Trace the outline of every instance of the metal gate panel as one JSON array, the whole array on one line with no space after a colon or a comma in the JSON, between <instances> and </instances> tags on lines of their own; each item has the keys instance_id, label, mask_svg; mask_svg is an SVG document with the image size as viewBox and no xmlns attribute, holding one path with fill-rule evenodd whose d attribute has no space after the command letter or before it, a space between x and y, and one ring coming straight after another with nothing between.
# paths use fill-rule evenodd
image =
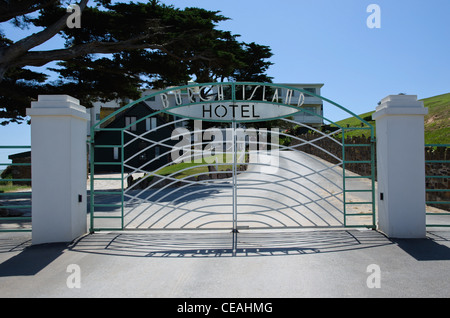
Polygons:
<instances>
[{"instance_id":1,"label":"metal gate panel","mask_svg":"<svg viewBox=\"0 0 450 318\"><path fill-rule=\"evenodd\" d=\"M315 134L314 139L305 139L292 131L262 128L257 133L268 134L263 138L257 135L257 148L252 148L251 133L241 138L242 129L247 132L251 130L255 121L233 121L227 125L220 121L220 130L226 137L220 150L214 148L214 156L205 157L203 152L213 140L196 140L196 136L204 136L210 129L185 130L182 134L175 135L166 133L176 127L185 127L190 118L172 119L151 127L161 115L171 119L171 107L127 122L123 127L113 127L98 125L92 129L90 155L91 202L91 231L132 229L177 230L207 229L211 230L230 229L236 232L241 229L268 229L318 227L347 227L358 226L375 227L375 183L373 126L361 119L366 125L359 127L342 127L320 115L323 120L337 126L332 132L325 132L284 115L274 119L286 126L308 129ZM358 129L367 130L372 142L361 144L347 141L347 133ZM347 149L370 149L370 158L366 160L354 159L347 155ZM350 171L347 167L358 164L369 165L368 174L357 174ZM232 102L236 100L236 86L241 85L256 85L261 83L228 83L233 95ZM175 165L168 157L175 151L186 153ZM175 144L184 137L190 144L179 147ZM339 151L332 151L322 144L325 140ZM147 129L142 132L137 131L136 126L147 124ZM289 138L290 144L280 144L279 138ZM115 169L115 173L102 173L102 168ZM103 159L102 152L113 156L114 160ZM112 135L100 141L99 133ZM120 110L124 112L137 103L133 103ZM342 107L322 97L335 106ZM113 116L119 116L119 111Z\"/></svg>"}]
</instances>

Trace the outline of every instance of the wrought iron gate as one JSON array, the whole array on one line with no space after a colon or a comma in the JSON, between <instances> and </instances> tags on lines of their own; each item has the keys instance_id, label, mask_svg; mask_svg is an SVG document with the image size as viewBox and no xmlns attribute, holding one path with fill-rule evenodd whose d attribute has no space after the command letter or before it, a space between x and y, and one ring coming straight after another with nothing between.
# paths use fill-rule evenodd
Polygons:
<instances>
[{"instance_id":1,"label":"wrought iron gate","mask_svg":"<svg viewBox=\"0 0 450 318\"><path fill-rule=\"evenodd\" d=\"M374 129L368 120L359 117L337 104L317 94L299 88L266 83L211 83L190 85L168 89L146 96L116 111L91 128L90 175L91 186L90 203L91 231L134 229L188 230L195 229L230 229L236 232L241 229L264 229L318 227L375 227L375 178ZM352 117L358 124L343 126L329 119L323 111L323 103ZM306 106L315 101L321 100L320 107ZM365 132L364 137L350 137L358 131ZM159 103L160 109L152 109Z\"/></svg>"}]
</instances>

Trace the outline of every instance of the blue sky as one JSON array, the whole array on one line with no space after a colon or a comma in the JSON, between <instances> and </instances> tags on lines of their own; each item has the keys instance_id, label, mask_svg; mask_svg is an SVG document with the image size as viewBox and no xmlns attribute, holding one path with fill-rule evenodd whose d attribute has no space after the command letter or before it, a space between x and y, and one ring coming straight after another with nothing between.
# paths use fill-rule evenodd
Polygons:
<instances>
[{"instance_id":1,"label":"blue sky","mask_svg":"<svg viewBox=\"0 0 450 318\"><path fill-rule=\"evenodd\" d=\"M219 11L231 20L219 24L218 28L242 35L240 40L270 46L274 55L271 60L274 64L268 73L276 83L325 83L321 95L336 102L358 114L374 110L378 101L388 95L402 93L417 95L419 99L450 92L450 0L444 0L313 0L281 0L277 1L259 0L164 0L160 2L182 8L187 6ZM10 125L6 127L1 127L0 144L30 144L29 127L22 125ZM366 21L370 14L366 10L370 4L377 4L381 10L381 28L371 29L367 27ZM58 47L61 41L54 41L43 47L49 49ZM19 38L31 30L15 33L15 37Z\"/></svg>"},{"instance_id":2,"label":"blue sky","mask_svg":"<svg viewBox=\"0 0 450 318\"><path fill-rule=\"evenodd\" d=\"M248 0L242 1L232 0L222 1L200 0L162 1L173 4L177 7L196 6L212 10L219 10L232 20L221 23L220 27L242 35L241 40L270 46L274 55L271 61L275 63L268 72L277 83L317 82L324 84L322 95L333 100L354 111L360 113L373 110L379 100L390 94L404 93L417 95L422 98L450 92L450 0L394 0L377 1L351 0L318 0L312 1L294 0L266 1ZM367 17L371 14L366 12L367 5L378 4L381 10L381 29L369 29L366 24Z\"/></svg>"}]
</instances>

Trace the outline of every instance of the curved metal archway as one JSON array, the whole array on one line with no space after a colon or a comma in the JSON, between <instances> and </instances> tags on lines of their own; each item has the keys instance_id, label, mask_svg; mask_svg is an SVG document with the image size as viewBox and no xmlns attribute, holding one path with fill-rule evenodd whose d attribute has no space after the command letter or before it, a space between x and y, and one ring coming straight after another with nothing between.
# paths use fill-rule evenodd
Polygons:
<instances>
[{"instance_id":1,"label":"curved metal archway","mask_svg":"<svg viewBox=\"0 0 450 318\"><path fill-rule=\"evenodd\" d=\"M141 98L121 108L94 125L91 132L91 231L119 229L208 229L273 228L375 226L374 179L374 128L369 122L333 101L300 88L268 83L232 83L196 84L169 88ZM305 94L319 99L341 110L361 123L361 127L343 127L325 116L302 107L306 100ZM163 106L159 110L140 116L134 120L111 127L111 123L136 107L154 99ZM302 113L319 118L337 128L327 133L296 120L295 116ZM317 134L311 141L290 130L263 130L264 123L275 122L286 127L303 127ZM365 130L370 136L371 143L346 143L346 134L355 130ZM370 158L365 160L347 160L346 149L369 149ZM348 164L366 164L370 166L370 175L362 175L346 172ZM119 176L96 176L96 167L118 166ZM220 127L185 129L191 120L204 120ZM116 190L96 190L95 181L116 181L118 185ZM327 141L340 149L340 153L334 153L322 145L320 141ZM163 160L175 152L183 152L175 166L172 160ZM180 128L176 138L190 142L181 145L173 143L175 126ZM114 160L96 158L101 151L110 153ZM99 143L99 134L112 134L107 142ZM332 164L317 157L317 151L331 158ZM221 134L228 136L222 144L213 146ZM354 225L347 221L353 217L365 220ZM214 151L214 156L203 156L206 148ZM205 136L212 137L206 140L194 140L193 136ZM146 129L140 132L132 128L145 125ZM292 141L280 146L279 139ZM305 146L315 150L309 153L304 151ZM144 175L136 180L130 180L137 174ZM248 126L257 123L259 131ZM265 133L272 138L261 138ZM362 184L350 185L358 180ZM358 210L359 205L367 208ZM163 117L171 119L163 121Z\"/></svg>"}]
</instances>

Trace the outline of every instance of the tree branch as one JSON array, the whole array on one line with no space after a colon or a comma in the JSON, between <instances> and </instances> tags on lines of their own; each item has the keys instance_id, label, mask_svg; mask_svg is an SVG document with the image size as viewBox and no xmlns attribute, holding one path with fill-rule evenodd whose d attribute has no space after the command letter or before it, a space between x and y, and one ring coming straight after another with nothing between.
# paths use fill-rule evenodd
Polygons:
<instances>
[{"instance_id":1,"label":"tree branch","mask_svg":"<svg viewBox=\"0 0 450 318\"><path fill-rule=\"evenodd\" d=\"M46 51L30 51L23 55L20 59L13 63L14 66L42 66L52 61L61 60L67 60L90 54L105 54L116 53L121 51L145 49L158 50L180 61L187 60L204 60L211 61L214 59L202 55L198 55L194 57L185 58L177 55L166 48L168 46L178 41L176 39L170 42L162 44L151 44L144 41L148 39L149 35L141 35L124 41L114 42L93 42L81 44L65 49L61 49Z\"/></svg>"},{"instance_id":2,"label":"tree branch","mask_svg":"<svg viewBox=\"0 0 450 318\"><path fill-rule=\"evenodd\" d=\"M42 1L42 3L35 3L38 1L32 0L24 0L20 1L9 1L0 3L0 22L5 22L18 16L20 16L42 9L58 1L59 0L50 0Z\"/></svg>"},{"instance_id":3,"label":"tree branch","mask_svg":"<svg viewBox=\"0 0 450 318\"><path fill-rule=\"evenodd\" d=\"M23 39L18 41L11 45L3 48L0 51L0 64L4 65L13 64L12 61L25 54L31 49L49 40L65 27L67 18L69 17L71 13L67 13L60 18L57 22L41 31L33 34ZM79 5L82 12L87 4L89 0L81 0Z\"/></svg>"}]
</instances>

